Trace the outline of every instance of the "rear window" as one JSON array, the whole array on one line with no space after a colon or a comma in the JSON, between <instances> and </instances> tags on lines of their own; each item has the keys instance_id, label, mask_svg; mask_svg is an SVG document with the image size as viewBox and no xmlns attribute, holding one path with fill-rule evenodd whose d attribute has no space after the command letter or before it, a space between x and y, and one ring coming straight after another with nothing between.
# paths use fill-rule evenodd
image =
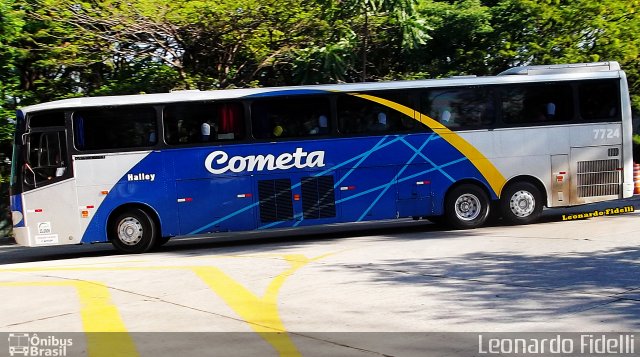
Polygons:
<instances>
[{"instance_id":1,"label":"rear window","mask_svg":"<svg viewBox=\"0 0 640 357\"><path fill-rule=\"evenodd\" d=\"M617 80L608 80L606 81L593 81L580 83L579 87L580 109L580 115L583 120L594 121L611 121L620 120L620 115L619 84Z\"/></svg>"}]
</instances>

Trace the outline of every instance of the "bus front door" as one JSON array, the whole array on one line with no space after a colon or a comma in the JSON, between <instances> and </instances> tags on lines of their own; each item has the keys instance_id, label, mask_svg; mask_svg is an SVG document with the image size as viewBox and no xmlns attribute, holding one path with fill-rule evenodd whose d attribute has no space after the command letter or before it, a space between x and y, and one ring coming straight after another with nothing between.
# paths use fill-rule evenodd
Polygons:
<instances>
[{"instance_id":1,"label":"bus front door","mask_svg":"<svg viewBox=\"0 0 640 357\"><path fill-rule=\"evenodd\" d=\"M14 228L16 240L19 244L27 246L42 246L80 243L82 238L80 232L80 214L78 207L75 183L69 164L69 158L66 148L66 131L63 127L36 128L23 136L24 152L21 174L23 191L19 198L22 208L22 220L14 219Z\"/></svg>"}]
</instances>

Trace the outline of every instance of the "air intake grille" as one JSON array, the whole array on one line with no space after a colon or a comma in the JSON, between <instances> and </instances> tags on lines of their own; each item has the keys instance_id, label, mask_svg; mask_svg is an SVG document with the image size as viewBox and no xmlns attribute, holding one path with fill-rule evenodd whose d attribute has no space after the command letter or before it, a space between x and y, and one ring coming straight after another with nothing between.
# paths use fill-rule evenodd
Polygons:
<instances>
[{"instance_id":1,"label":"air intake grille","mask_svg":"<svg viewBox=\"0 0 640 357\"><path fill-rule=\"evenodd\" d=\"M620 174L618 170L619 164L619 159L610 159L608 160L580 161L577 167L577 187L578 197L591 197L598 196L619 195L620 189Z\"/></svg>"},{"instance_id":2,"label":"air intake grille","mask_svg":"<svg viewBox=\"0 0 640 357\"><path fill-rule=\"evenodd\" d=\"M323 176L319 177L303 177L301 183L302 194L303 216L306 219L314 219L336 217L334 186L333 176Z\"/></svg>"},{"instance_id":3,"label":"air intake grille","mask_svg":"<svg viewBox=\"0 0 640 357\"><path fill-rule=\"evenodd\" d=\"M293 210L291 190L291 183L289 179L278 179L274 180L264 180L258 181L259 202L260 214L260 220L263 222L271 222L278 221L293 220Z\"/></svg>"}]
</instances>

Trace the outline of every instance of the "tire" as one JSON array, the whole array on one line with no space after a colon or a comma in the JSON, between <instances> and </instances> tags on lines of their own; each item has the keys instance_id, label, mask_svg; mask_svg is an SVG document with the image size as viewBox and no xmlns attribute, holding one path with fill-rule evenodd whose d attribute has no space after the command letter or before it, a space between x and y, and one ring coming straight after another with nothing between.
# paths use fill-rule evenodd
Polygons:
<instances>
[{"instance_id":1,"label":"tire","mask_svg":"<svg viewBox=\"0 0 640 357\"><path fill-rule=\"evenodd\" d=\"M506 223L514 225L527 224L534 222L540 217L543 207L543 201L541 192L534 184L527 182L517 182L510 185L504 190L500 203L500 209L503 218Z\"/></svg>"},{"instance_id":2,"label":"tire","mask_svg":"<svg viewBox=\"0 0 640 357\"><path fill-rule=\"evenodd\" d=\"M114 247L119 251L125 253L142 253L147 252L153 248L157 239L158 230L154 221L144 210L137 208L132 208L118 215L111 222L109 229L109 238Z\"/></svg>"},{"instance_id":3,"label":"tire","mask_svg":"<svg viewBox=\"0 0 640 357\"><path fill-rule=\"evenodd\" d=\"M490 209L490 201L485 191L481 188L475 185L465 184L455 188L446 195L445 202L445 218L449 226L456 229L467 229L476 228L482 226L487 219Z\"/></svg>"}]
</instances>

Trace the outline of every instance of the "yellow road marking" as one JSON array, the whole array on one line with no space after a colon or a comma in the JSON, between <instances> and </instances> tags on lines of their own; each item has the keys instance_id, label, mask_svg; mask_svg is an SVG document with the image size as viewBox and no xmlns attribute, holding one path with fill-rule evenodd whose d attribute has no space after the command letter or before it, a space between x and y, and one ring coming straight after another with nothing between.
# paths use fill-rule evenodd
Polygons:
<instances>
[{"instance_id":1,"label":"yellow road marking","mask_svg":"<svg viewBox=\"0 0 640 357\"><path fill-rule=\"evenodd\" d=\"M311 262L319 260L333 254L330 253L313 258L308 258L303 255L285 255L284 259L292 266L274 278L267 288L263 297L258 297L217 268L211 267L193 267L194 272L239 315L249 324L251 328L276 349L280 356L302 356L288 334L279 314L277 300L279 292L285 281L297 271Z\"/></svg>"},{"instance_id":2,"label":"yellow road marking","mask_svg":"<svg viewBox=\"0 0 640 357\"><path fill-rule=\"evenodd\" d=\"M280 256L270 255L271 258L283 258L291 266L271 281L262 297L258 297L218 268L209 266L167 266L145 267L56 267L1 269L0 272L81 271L120 271L143 270L188 270L193 272L202 280L257 333L282 356L302 356L286 331L279 313L277 300L279 292L286 280L297 271L311 262L322 259L336 253L329 253L310 259L300 254ZM0 283L0 285L75 286L78 292L82 306L81 313L85 332L109 331L114 332L127 332L116 307L111 304L108 288L101 284L82 281L62 281L64 282L12 283ZM88 344L93 347L90 352L96 350L101 351L106 355L114 351L114 346L123 351L132 351L127 356L137 355L134 344L128 334L88 334ZM93 357L102 355L89 353ZM123 344L128 341L130 345Z\"/></svg>"},{"instance_id":3,"label":"yellow road marking","mask_svg":"<svg viewBox=\"0 0 640 357\"><path fill-rule=\"evenodd\" d=\"M497 168L476 148L460 136L432 118L410 108L386 99L364 94L360 94L354 93L353 95L382 105L397 111L410 117L420 122L428 127L463 154L477 168L487 181L496 195L500 197L501 191L507 181Z\"/></svg>"},{"instance_id":4,"label":"yellow road marking","mask_svg":"<svg viewBox=\"0 0 640 357\"><path fill-rule=\"evenodd\" d=\"M87 341L88 355L92 357L129 356L138 356L135 345L130 335L128 334L116 306L112 304L109 289L101 283L93 281L34 281L30 282L0 282L0 286L17 287L27 287L58 286L75 288L81 305L80 314Z\"/></svg>"}]
</instances>

